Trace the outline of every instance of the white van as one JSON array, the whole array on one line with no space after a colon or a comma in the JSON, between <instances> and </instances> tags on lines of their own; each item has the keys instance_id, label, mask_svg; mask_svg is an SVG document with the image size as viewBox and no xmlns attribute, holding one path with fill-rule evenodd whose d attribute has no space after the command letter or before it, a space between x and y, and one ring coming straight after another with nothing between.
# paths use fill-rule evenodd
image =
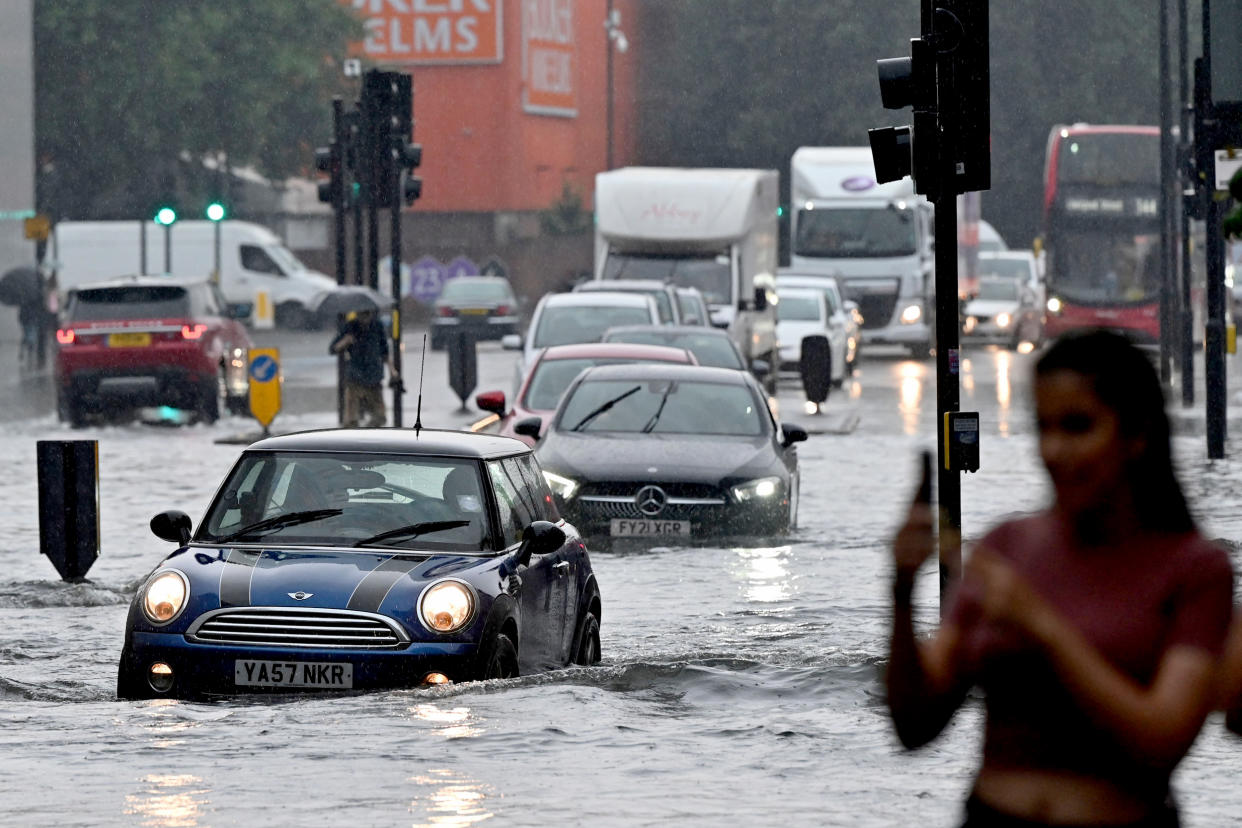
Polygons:
<instances>
[{"instance_id":1,"label":"white van","mask_svg":"<svg viewBox=\"0 0 1242 828\"><path fill-rule=\"evenodd\" d=\"M50 253L56 271L57 285L61 293L83 284L127 275L170 273L188 277L210 277L216 268L217 225L207 220L177 221L169 230L153 222L145 222L146 259L142 256L142 221L63 221L55 225ZM219 223L219 287L229 303L255 303L259 293L265 293L279 326L304 327L312 321L313 299L322 292L337 287L334 279L308 268L268 228L242 221L226 220ZM172 243L166 251L165 237Z\"/></svg>"}]
</instances>

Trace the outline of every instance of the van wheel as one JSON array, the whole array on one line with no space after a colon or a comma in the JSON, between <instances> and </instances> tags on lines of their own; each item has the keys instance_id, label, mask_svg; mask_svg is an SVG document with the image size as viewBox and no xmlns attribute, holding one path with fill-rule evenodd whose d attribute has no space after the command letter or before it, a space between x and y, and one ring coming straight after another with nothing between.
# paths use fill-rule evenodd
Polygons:
<instances>
[{"instance_id":1,"label":"van wheel","mask_svg":"<svg viewBox=\"0 0 1242 828\"><path fill-rule=\"evenodd\" d=\"M275 310L275 322L280 327L295 330L304 330L312 328L313 317L305 307L295 302L287 302L278 306Z\"/></svg>"}]
</instances>

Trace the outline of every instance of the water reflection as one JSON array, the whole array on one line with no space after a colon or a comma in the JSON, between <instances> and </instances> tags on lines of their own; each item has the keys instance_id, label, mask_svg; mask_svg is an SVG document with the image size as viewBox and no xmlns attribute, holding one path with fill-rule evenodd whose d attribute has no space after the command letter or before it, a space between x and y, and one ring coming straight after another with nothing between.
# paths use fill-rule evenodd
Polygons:
<instances>
[{"instance_id":1,"label":"water reflection","mask_svg":"<svg viewBox=\"0 0 1242 828\"><path fill-rule=\"evenodd\" d=\"M494 796L494 789L476 780L461 776L451 769L430 769L425 774L411 777L410 781L421 787L431 788L428 793L415 796L410 805L410 812L415 815L414 827L419 828L440 828L472 825L492 818L494 814L487 807L489 798Z\"/></svg>"},{"instance_id":2,"label":"water reflection","mask_svg":"<svg viewBox=\"0 0 1242 828\"><path fill-rule=\"evenodd\" d=\"M415 718L432 724L436 734L448 739L466 738L480 736L484 731L476 723L469 707L459 707L444 709L433 703L414 705L408 710Z\"/></svg>"},{"instance_id":3,"label":"water reflection","mask_svg":"<svg viewBox=\"0 0 1242 828\"><path fill-rule=\"evenodd\" d=\"M902 417L903 430L906 435L917 435L919 431L919 418L924 386L927 374L927 368L923 363L908 361L901 363L899 370L899 410Z\"/></svg>"},{"instance_id":4,"label":"water reflection","mask_svg":"<svg viewBox=\"0 0 1242 828\"><path fill-rule=\"evenodd\" d=\"M748 601L758 603L773 603L786 600L791 596L792 586L786 560L792 548L788 546L766 548L740 548L736 549L740 565L735 571L736 575L745 581L744 596Z\"/></svg>"},{"instance_id":5,"label":"water reflection","mask_svg":"<svg viewBox=\"0 0 1242 828\"><path fill-rule=\"evenodd\" d=\"M1007 351L1001 350L996 354L996 380L998 411L998 431L1001 436L1009 436L1010 430L1009 419L1010 415L1012 390L1010 383L1010 373L1012 369L1012 355Z\"/></svg>"},{"instance_id":6,"label":"water reflection","mask_svg":"<svg viewBox=\"0 0 1242 828\"><path fill-rule=\"evenodd\" d=\"M126 795L124 814L141 817L140 825L158 828L192 828L199 825L205 813L210 810L210 789L203 786L203 779L192 775L154 774L143 778L144 789L140 793Z\"/></svg>"}]
</instances>

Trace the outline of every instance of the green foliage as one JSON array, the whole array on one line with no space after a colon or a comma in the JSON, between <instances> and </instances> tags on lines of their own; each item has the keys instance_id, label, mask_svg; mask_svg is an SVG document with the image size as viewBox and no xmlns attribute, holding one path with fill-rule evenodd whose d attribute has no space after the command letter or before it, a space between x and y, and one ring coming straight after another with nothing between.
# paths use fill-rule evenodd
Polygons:
<instances>
[{"instance_id":1,"label":"green foliage","mask_svg":"<svg viewBox=\"0 0 1242 828\"><path fill-rule=\"evenodd\" d=\"M331 96L348 92L339 68L349 41L362 38L361 25L348 8L332 0L283 0L274 3L243 0L77 0L35 3L36 140L39 209L63 218L129 218L147 214L152 204L189 189L205 204L209 187L198 158L224 153L231 167L251 165L270 177L283 177L308 167L314 145L329 139Z\"/></svg>"},{"instance_id":2,"label":"green foliage","mask_svg":"<svg viewBox=\"0 0 1242 828\"><path fill-rule=\"evenodd\" d=\"M546 235L573 235L591 230L593 215L585 209L582 196L566 181L563 185L562 193L557 202L541 212L539 216L541 228Z\"/></svg>"},{"instance_id":3,"label":"green foliage","mask_svg":"<svg viewBox=\"0 0 1242 828\"><path fill-rule=\"evenodd\" d=\"M640 68L639 162L658 165L753 166L779 169L787 197L789 161L794 149L803 145L867 145L867 128L909 123L910 111L887 111L880 106L875 60L909 54L909 39L919 35L919 0L838 0L814 3L803 0L683 0L643 5L643 62ZM1027 246L1039 230L1044 149L1053 124L1068 122L1155 123L1158 116L1158 0L1007 0L989 4L993 189L984 194L983 213L1014 246Z\"/></svg>"}]
</instances>

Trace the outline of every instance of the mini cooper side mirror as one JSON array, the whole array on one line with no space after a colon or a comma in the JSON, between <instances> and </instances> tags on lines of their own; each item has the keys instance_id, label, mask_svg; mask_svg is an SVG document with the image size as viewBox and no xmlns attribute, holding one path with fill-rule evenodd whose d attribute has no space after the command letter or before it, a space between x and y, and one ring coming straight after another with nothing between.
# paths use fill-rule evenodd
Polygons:
<instances>
[{"instance_id":1,"label":"mini cooper side mirror","mask_svg":"<svg viewBox=\"0 0 1242 828\"><path fill-rule=\"evenodd\" d=\"M528 436L538 441L542 427L542 417L533 416L518 421L514 426L514 432L519 435Z\"/></svg>"},{"instance_id":2,"label":"mini cooper side mirror","mask_svg":"<svg viewBox=\"0 0 1242 828\"><path fill-rule=\"evenodd\" d=\"M803 427L793 424L782 424L781 428L783 437L782 442L782 447L788 447L794 443L806 441L808 438L808 433Z\"/></svg>"},{"instance_id":3,"label":"mini cooper side mirror","mask_svg":"<svg viewBox=\"0 0 1242 828\"><path fill-rule=\"evenodd\" d=\"M161 539L182 545L186 545L190 541L192 522L188 515L180 510L169 510L158 514L151 519L150 526L153 533Z\"/></svg>"},{"instance_id":4,"label":"mini cooper side mirror","mask_svg":"<svg viewBox=\"0 0 1242 828\"><path fill-rule=\"evenodd\" d=\"M528 565L533 554L547 554L560 548L565 541L565 532L554 523L542 520L536 520L526 527L523 532L522 544L519 550L519 564Z\"/></svg>"},{"instance_id":5,"label":"mini cooper side mirror","mask_svg":"<svg viewBox=\"0 0 1242 828\"><path fill-rule=\"evenodd\" d=\"M504 391L490 391L477 394L475 398L476 405L481 410L490 412L502 416L506 413L506 401Z\"/></svg>"}]
</instances>

